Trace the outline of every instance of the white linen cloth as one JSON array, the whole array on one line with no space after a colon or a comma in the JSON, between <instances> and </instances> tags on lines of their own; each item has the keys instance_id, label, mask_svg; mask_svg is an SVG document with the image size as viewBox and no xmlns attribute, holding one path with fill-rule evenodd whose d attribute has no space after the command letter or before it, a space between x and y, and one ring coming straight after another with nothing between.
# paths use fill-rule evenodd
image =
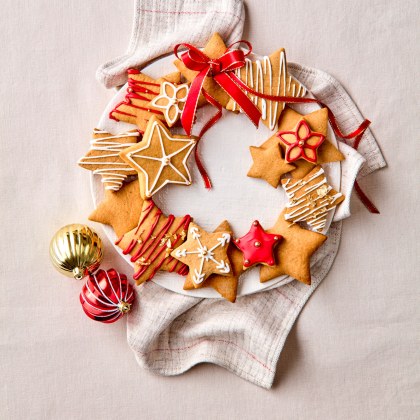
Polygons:
<instances>
[{"instance_id":1,"label":"white linen cloth","mask_svg":"<svg viewBox=\"0 0 420 420\"><path fill-rule=\"evenodd\" d=\"M173 45L187 41L197 46L203 47L214 32L218 32L228 44L240 39L243 29L245 14L242 0L178 0L174 1L154 0L135 0L134 19L131 40L126 54L109 61L100 66L97 71L96 78L107 87L113 87L124 84L127 80L126 71L131 67L142 67L155 58L173 51Z\"/></svg>"},{"instance_id":2,"label":"white linen cloth","mask_svg":"<svg viewBox=\"0 0 420 420\"><path fill-rule=\"evenodd\" d=\"M151 282L136 289L137 300L128 318L128 342L141 366L161 375L177 375L202 362L215 363L264 388L270 388L274 378L278 359L288 334L306 301L327 274L337 253L341 235L342 221L331 224L327 241L312 258L312 285L308 286L296 281L270 291L238 298L236 303L232 304L221 299L203 299L176 294ZM98 69L97 77L109 87L125 83L125 72L127 68L144 66L151 59L168 52L178 42L187 41L202 46L215 29L225 37L230 37L226 43L240 39L243 25L243 6L241 1L219 1L222 8L214 5L219 2L199 2L179 1L168 3L161 1L137 0L133 35L127 55L107 63ZM319 99L332 109L342 130L349 133L364 119L344 89L335 79L322 71L290 63L289 71ZM386 165L375 139L370 130L367 130L357 152L340 142L340 150L347 156L342 166L342 191L347 197L336 212L335 221L350 216L350 195L356 175L364 176ZM148 33L160 33L164 42L158 43ZM192 33L190 28L195 28L200 34ZM169 28L178 28L178 31L168 32Z\"/></svg>"}]
</instances>

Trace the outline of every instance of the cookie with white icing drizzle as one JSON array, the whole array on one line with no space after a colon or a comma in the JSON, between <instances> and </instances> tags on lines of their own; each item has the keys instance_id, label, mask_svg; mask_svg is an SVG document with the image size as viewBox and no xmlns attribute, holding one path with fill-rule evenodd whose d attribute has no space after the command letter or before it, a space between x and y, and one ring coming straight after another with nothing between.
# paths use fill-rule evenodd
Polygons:
<instances>
[{"instance_id":1,"label":"cookie with white icing drizzle","mask_svg":"<svg viewBox=\"0 0 420 420\"><path fill-rule=\"evenodd\" d=\"M95 128L93 132L93 138L90 142L90 149L88 153L77 162L83 168L91 171L95 174L101 175L103 184L106 190L118 191L122 186L124 181L130 175L136 175L136 171L119 157L119 153L132 146L139 141L140 133L136 130L114 135L107 132Z\"/></svg>"},{"instance_id":2,"label":"cookie with white icing drizzle","mask_svg":"<svg viewBox=\"0 0 420 420\"><path fill-rule=\"evenodd\" d=\"M172 251L170 255L185 264L189 266L189 271L188 278L190 278L195 288L199 288L208 277L212 274L224 275L228 276L232 273L231 266L227 253L228 247L231 239L231 235L229 231L219 231L212 233L207 232L199 226L190 222L186 242Z\"/></svg>"},{"instance_id":3,"label":"cookie with white icing drizzle","mask_svg":"<svg viewBox=\"0 0 420 420\"><path fill-rule=\"evenodd\" d=\"M328 183L324 171L321 166L316 166L311 172L302 179L298 179L288 178L281 181L283 187L289 199L284 216L285 220L293 223L302 222L306 222L314 231L321 232L325 227L328 213L344 200L344 195L340 192L335 191Z\"/></svg>"},{"instance_id":4,"label":"cookie with white icing drizzle","mask_svg":"<svg viewBox=\"0 0 420 420\"><path fill-rule=\"evenodd\" d=\"M196 143L195 139L187 136L177 135L173 135L159 119L152 116L146 128L143 138L141 142L121 152L120 157L139 173L139 177L141 194L144 199L150 197L168 184L191 185L191 175L187 165L187 161Z\"/></svg>"},{"instance_id":5,"label":"cookie with white icing drizzle","mask_svg":"<svg viewBox=\"0 0 420 420\"><path fill-rule=\"evenodd\" d=\"M284 49L280 49L270 55L254 61L246 58L245 66L236 70L236 76L240 78L245 84L257 92L270 95L283 96L303 97L306 93L306 89L288 74L286 55ZM261 121L271 130L276 130L279 117L285 106L284 102L276 102L264 99L251 94L247 94L261 111ZM240 111L239 107L232 98L225 108L232 111Z\"/></svg>"}]
</instances>

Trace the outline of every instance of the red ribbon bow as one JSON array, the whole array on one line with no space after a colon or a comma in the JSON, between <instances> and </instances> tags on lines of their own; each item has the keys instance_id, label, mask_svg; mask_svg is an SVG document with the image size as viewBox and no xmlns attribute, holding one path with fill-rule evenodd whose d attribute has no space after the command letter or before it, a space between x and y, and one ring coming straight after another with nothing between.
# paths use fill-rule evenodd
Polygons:
<instances>
[{"instance_id":1,"label":"red ribbon bow","mask_svg":"<svg viewBox=\"0 0 420 420\"><path fill-rule=\"evenodd\" d=\"M200 94L202 91L207 100L213 105L215 105L209 97L208 93L204 91L203 84L206 76L211 76L222 88L226 93L236 101L238 105L257 127L261 117L261 113L252 101L238 85L239 80L233 72L235 70L245 65L245 57L251 53L252 49L251 44L246 41L240 41L229 46L224 54L216 59L211 59L204 53L191 44L184 43L175 45L174 54L191 70L199 72L192 82L182 115L181 120L182 125L188 136L191 135L192 127ZM248 48L247 52L237 49L231 50L232 46L238 43L242 43L246 44ZM187 51L178 56L178 51L180 47L186 47Z\"/></svg>"},{"instance_id":2,"label":"red ribbon bow","mask_svg":"<svg viewBox=\"0 0 420 420\"><path fill-rule=\"evenodd\" d=\"M288 96L280 96L261 93L254 90L248 86L232 72L245 65L245 59L252 51L252 45L247 41L241 40L229 46L223 55L216 59L212 59L194 46L187 43L177 44L174 48L174 55L183 62L187 68L199 72L193 81L187 98L181 118L181 123L186 132L190 137L200 93L204 96L209 103L219 110L203 127L198 136L198 141L209 128L213 126L222 116L222 106L207 92L202 88L206 76L211 76L238 105L257 127L262 114L245 92L260 98L277 102L294 103L316 103L322 107L327 108L329 120L336 135L343 139L354 140L353 148L357 150L363 134L370 124L369 120L365 119L352 133L344 134L339 128L334 114L329 107L317 99ZM355 180L355 189L360 199L371 213L380 213L376 207L362 191L359 185ZM196 146L195 151L197 165L205 183L206 188L211 188L211 182L201 161ZM244 43L248 48L247 52L238 49L232 50L233 45ZM179 47L186 47L187 51L178 56Z\"/></svg>"}]
</instances>

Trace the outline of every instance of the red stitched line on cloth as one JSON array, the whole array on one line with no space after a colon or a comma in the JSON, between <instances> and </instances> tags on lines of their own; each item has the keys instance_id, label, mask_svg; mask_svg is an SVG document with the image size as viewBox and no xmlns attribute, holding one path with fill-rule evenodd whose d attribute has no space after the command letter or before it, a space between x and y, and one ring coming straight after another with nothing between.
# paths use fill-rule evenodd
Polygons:
<instances>
[{"instance_id":1,"label":"red stitched line on cloth","mask_svg":"<svg viewBox=\"0 0 420 420\"><path fill-rule=\"evenodd\" d=\"M147 352L138 352L143 355L147 355L153 352L160 351L181 351L195 347L200 344L207 341L212 342L220 342L231 345L238 348L239 349L256 361L266 369L273 374L273 370L272 370L265 364L261 361L254 355L236 344L226 340L218 339L211 340L207 339L203 339L189 346L178 348L159 348L151 350Z\"/></svg>"},{"instance_id":2,"label":"red stitched line on cloth","mask_svg":"<svg viewBox=\"0 0 420 420\"><path fill-rule=\"evenodd\" d=\"M180 11L168 11L153 9L138 9L139 11L144 12L152 13L171 14L179 14L196 15L200 15L212 13L219 14L223 14L227 15L232 16L240 20L242 20L242 16L238 16L233 13L227 12L214 11L202 12L196 11L198 12Z\"/></svg>"}]
</instances>

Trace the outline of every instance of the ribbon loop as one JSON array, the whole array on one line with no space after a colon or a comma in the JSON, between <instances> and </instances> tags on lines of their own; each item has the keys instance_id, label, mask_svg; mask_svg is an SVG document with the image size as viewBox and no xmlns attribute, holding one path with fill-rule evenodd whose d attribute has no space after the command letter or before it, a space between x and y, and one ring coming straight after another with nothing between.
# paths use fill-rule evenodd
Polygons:
<instances>
[{"instance_id":1,"label":"ribbon loop","mask_svg":"<svg viewBox=\"0 0 420 420\"><path fill-rule=\"evenodd\" d=\"M329 120L334 131L341 139L355 139L353 148L357 149L363 134L370 124L370 120L364 120L357 129L345 135L339 128L334 114L329 107L317 99L288 96L277 96L258 92L248 86L232 72L244 66L246 57L252 52L252 45L248 41L240 40L230 45L222 56L212 59L193 45L187 43L177 44L174 48L174 54L188 69L198 72L192 83L186 100L181 118L182 125L186 133L190 136L194 121L199 97L201 93L211 105L217 108L217 113L205 124L198 137L200 139L208 129L222 117L222 106L207 92L203 88L205 77L209 76L230 96L257 127L261 116L261 112L247 94L270 101L290 103L316 103L322 107L327 108ZM364 205L373 213L380 213L364 193L356 181L355 189ZM211 188L211 182L199 158L196 147L196 158L198 167L205 182L206 188ZM237 44L245 44L248 49L232 49ZM180 55L178 51L182 46L187 50Z\"/></svg>"},{"instance_id":2,"label":"ribbon loop","mask_svg":"<svg viewBox=\"0 0 420 420\"><path fill-rule=\"evenodd\" d=\"M188 69L198 72L191 85L181 118L182 125L187 134L191 135L192 127L199 97L203 90L203 85L205 77L209 76L233 99L257 127L262 114L257 107L245 93L238 87L237 78L233 73L233 71L245 65L245 57L252 51L250 43L245 42L248 48L246 55L242 50L236 49L232 50L230 49L234 44L226 50L224 54L217 58L210 58L203 52L191 44L177 44L174 49L174 53L178 59L180 59ZM184 47L188 50L180 55L178 51L180 47Z\"/></svg>"}]
</instances>

